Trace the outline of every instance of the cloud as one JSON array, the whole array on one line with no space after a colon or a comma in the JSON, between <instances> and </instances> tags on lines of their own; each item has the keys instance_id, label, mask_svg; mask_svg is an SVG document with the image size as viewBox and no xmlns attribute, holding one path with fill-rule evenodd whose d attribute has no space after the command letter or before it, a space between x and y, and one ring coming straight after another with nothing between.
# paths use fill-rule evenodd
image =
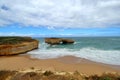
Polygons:
<instances>
[{"instance_id":1,"label":"cloud","mask_svg":"<svg viewBox=\"0 0 120 80\"><path fill-rule=\"evenodd\" d=\"M15 23L24 25L25 26L33 26L38 27L45 26L51 29L63 27L64 28L77 28L96 27L107 27L113 25L120 25L120 0L0 0L0 26L10 25Z\"/></svg>"},{"instance_id":2,"label":"cloud","mask_svg":"<svg viewBox=\"0 0 120 80\"><path fill-rule=\"evenodd\" d=\"M36 34L33 33L31 33L27 34L29 33L25 34L12 32L4 33L0 32L0 36L34 36Z\"/></svg>"}]
</instances>

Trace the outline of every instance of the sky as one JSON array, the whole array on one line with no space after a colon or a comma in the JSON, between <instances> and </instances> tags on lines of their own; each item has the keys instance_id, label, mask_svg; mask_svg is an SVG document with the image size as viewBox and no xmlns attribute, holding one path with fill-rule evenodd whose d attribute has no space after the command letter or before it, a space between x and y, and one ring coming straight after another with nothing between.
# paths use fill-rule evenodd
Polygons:
<instances>
[{"instance_id":1,"label":"sky","mask_svg":"<svg viewBox=\"0 0 120 80\"><path fill-rule=\"evenodd\" d=\"M120 0L0 0L0 36L40 36L44 37L45 36L78 36L120 36Z\"/></svg>"}]
</instances>

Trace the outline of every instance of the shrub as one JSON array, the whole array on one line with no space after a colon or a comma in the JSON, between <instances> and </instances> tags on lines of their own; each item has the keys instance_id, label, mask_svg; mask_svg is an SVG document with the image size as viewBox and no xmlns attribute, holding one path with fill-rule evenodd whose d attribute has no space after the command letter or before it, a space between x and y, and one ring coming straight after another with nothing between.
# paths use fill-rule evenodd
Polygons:
<instances>
[{"instance_id":1,"label":"shrub","mask_svg":"<svg viewBox=\"0 0 120 80\"><path fill-rule=\"evenodd\" d=\"M43 75L48 76L53 74L53 72L49 71L45 71L43 74Z\"/></svg>"},{"instance_id":2,"label":"shrub","mask_svg":"<svg viewBox=\"0 0 120 80\"><path fill-rule=\"evenodd\" d=\"M18 44L22 42L30 42L35 40L29 37L0 37L0 45L5 44L5 45L8 44Z\"/></svg>"},{"instance_id":3,"label":"shrub","mask_svg":"<svg viewBox=\"0 0 120 80\"><path fill-rule=\"evenodd\" d=\"M100 75L102 76L94 75L87 77L85 77L85 80L120 80L120 75L116 74L113 74L109 73L107 74L103 73L105 74Z\"/></svg>"},{"instance_id":4,"label":"shrub","mask_svg":"<svg viewBox=\"0 0 120 80\"><path fill-rule=\"evenodd\" d=\"M5 80L9 77L11 77L15 75L16 73L16 71L0 71L0 80Z\"/></svg>"},{"instance_id":5,"label":"shrub","mask_svg":"<svg viewBox=\"0 0 120 80\"><path fill-rule=\"evenodd\" d=\"M26 73L19 73L15 76L11 79L13 80L40 80L41 76L34 72L30 72Z\"/></svg>"}]
</instances>

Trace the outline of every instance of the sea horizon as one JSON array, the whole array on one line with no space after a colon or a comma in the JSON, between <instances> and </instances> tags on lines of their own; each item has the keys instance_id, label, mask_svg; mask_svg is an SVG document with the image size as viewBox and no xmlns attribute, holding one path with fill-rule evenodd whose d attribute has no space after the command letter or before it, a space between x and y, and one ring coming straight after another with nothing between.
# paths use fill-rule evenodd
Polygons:
<instances>
[{"instance_id":1,"label":"sea horizon","mask_svg":"<svg viewBox=\"0 0 120 80\"><path fill-rule=\"evenodd\" d=\"M74 44L62 45L55 45L51 46L48 44L44 42L44 38L34 38L40 41L39 48L39 49L31 51L32 52L28 52L28 54L29 54L33 57L40 59L45 59L56 58L65 56L69 56L69 55L73 56L87 59L92 61L99 62L106 64L116 65L120 65L120 59L119 61L120 53L120 37L63 37L61 38L66 38L74 40L75 42Z\"/></svg>"}]
</instances>

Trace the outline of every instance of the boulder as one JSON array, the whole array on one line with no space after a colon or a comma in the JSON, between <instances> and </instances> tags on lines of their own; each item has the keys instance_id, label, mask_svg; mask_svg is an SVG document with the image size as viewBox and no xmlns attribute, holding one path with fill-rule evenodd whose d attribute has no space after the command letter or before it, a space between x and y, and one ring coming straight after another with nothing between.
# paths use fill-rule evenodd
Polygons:
<instances>
[{"instance_id":1,"label":"boulder","mask_svg":"<svg viewBox=\"0 0 120 80\"><path fill-rule=\"evenodd\" d=\"M31 38L29 37L0 37L0 55L4 56L11 55L15 55L23 53L30 51L34 49L37 49L39 44L39 41Z\"/></svg>"},{"instance_id":2,"label":"boulder","mask_svg":"<svg viewBox=\"0 0 120 80\"><path fill-rule=\"evenodd\" d=\"M74 43L74 41L70 39L57 38L45 38L45 43L47 43L51 45L62 44L70 44Z\"/></svg>"}]
</instances>

